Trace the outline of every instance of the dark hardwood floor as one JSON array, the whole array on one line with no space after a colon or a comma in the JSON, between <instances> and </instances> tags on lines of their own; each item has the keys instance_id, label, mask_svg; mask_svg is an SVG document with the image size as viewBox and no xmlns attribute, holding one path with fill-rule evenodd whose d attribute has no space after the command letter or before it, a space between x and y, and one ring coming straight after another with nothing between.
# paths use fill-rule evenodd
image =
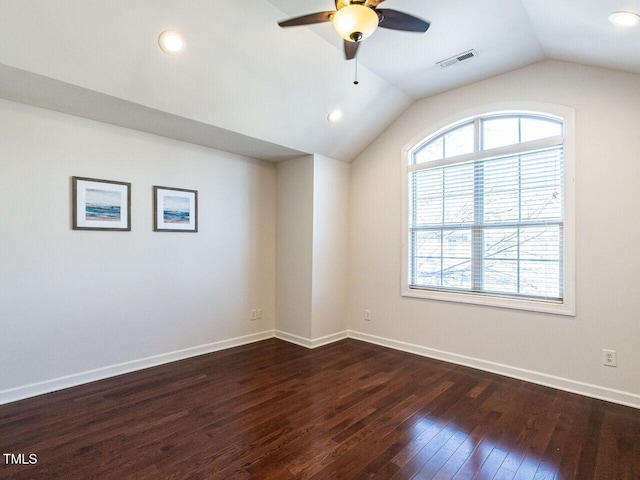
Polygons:
<instances>
[{"instance_id":1,"label":"dark hardwood floor","mask_svg":"<svg viewBox=\"0 0 640 480\"><path fill-rule=\"evenodd\" d=\"M313 350L272 339L0 406L0 451L25 457L0 457L0 479L365 479L576 479L581 480L640 479L640 410L629 408L348 339ZM36 464L6 465L14 460L29 462L37 456Z\"/></svg>"}]
</instances>

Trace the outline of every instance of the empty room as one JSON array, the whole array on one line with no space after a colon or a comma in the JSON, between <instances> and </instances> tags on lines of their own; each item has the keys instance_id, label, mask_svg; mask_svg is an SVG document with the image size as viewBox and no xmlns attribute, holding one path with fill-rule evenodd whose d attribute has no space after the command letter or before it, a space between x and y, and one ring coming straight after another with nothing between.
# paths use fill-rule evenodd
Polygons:
<instances>
[{"instance_id":1,"label":"empty room","mask_svg":"<svg viewBox=\"0 0 640 480\"><path fill-rule=\"evenodd\" d=\"M349 479L640 480L640 256L637 252L640 204L640 3L634 0L306 0L134 0L0 0L0 379L0 479L155 479Z\"/></svg>"}]
</instances>

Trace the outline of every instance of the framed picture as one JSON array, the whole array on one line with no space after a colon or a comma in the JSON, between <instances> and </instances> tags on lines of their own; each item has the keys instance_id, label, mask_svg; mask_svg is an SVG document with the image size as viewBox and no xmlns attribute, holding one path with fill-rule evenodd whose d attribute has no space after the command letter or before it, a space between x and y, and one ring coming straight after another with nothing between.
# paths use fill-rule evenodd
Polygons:
<instances>
[{"instance_id":1,"label":"framed picture","mask_svg":"<svg viewBox=\"0 0 640 480\"><path fill-rule=\"evenodd\" d=\"M129 183L78 177L72 177L73 197L72 206L73 230L98 230L131 231L131 184Z\"/></svg>"},{"instance_id":2,"label":"framed picture","mask_svg":"<svg viewBox=\"0 0 640 480\"><path fill-rule=\"evenodd\" d=\"M154 205L154 231L173 232L198 232L198 207L197 190L192 190L155 186L153 187Z\"/></svg>"}]
</instances>

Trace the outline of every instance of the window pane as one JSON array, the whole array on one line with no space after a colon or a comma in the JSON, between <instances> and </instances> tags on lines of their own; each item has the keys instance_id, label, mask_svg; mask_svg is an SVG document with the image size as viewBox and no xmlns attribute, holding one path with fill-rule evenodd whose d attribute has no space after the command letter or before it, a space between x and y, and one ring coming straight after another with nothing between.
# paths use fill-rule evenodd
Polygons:
<instances>
[{"instance_id":1,"label":"window pane","mask_svg":"<svg viewBox=\"0 0 640 480\"><path fill-rule=\"evenodd\" d=\"M441 279L442 235L441 231L419 231L415 233L415 245L413 246L415 263L414 276L414 284L427 287L441 287Z\"/></svg>"},{"instance_id":2,"label":"window pane","mask_svg":"<svg viewBox=\"0 0 640 480\"><path fill-rule=\"evenodd\" d=\"M483 291L491 293L516 294L518 290L518 262L514 260L485 260L483 267Z\"/></svg>"},{"instance_id":3,"label":"window pane","mask_svg":"<svg viewBox=\"0 0 640 480\"><path fill-rule=\"evenodd\" d=\"M472 252L471 245L472 234L470 229L468 230L445 230L443 233L443 265L442 278L443 286L450 288L471 289L471 256Z\"/></svg>"},{"instance_id":4,"label":"window pane","mask_svg":"<svg viewBox=\"0 0 640 480\"><path fill-rule=\"evenodd\" d=\"M498 147L515 144L519 143L519 119L516 117L489 119L482 122L482 149L485 150Z\"/></svg>"},{"instance_id":5,"label":"window pane","mask_svg":"<svg viewBox=\"0 0 640 480\"><path fill-rule=\"evenodd\" d=\"M409 201L412 209L413 226L433 224L442 224L443 218L443 170L439 167L438 169L418 171L413 173L411 178L413 194L413 202Z\"/></svg>"},{"instance_id":6,"label":"window pane","mask_svg":"<svg viewBox=\"0 0 640 480\"><path fill-rule=\"evenodd\" d=\"M535 189L527 189L522 191L522 220L531 220L553 219L560 218L562 209L560 194L560 188L546 187Z\"/></svg>"},{"instance_id":7,"label":"window pane","mask_svg":"<svg viewBox=\"0 0 640 480\"><path fill-rule=\"evenodd\" d=\"M556 262L559 261L559 254L561 246L560 227L556 225L551 226L537 227L522 227L520 230L520 258L529 260L552 261Z\"/></svg>"},{"instance_id":8,"label":"window pane","mask_svg":"<svg viewBox=\"0 0 640 480\"><path fill-rule=\"evenodd\" d=\"M474 168L473 164L458 164L446 168L444 175L444 220L445 224L468 224L473 222L474 218Z\"/></svg>"},{"instance_id":9,"label":"window pane","mask_svg":"<svg viewBox=\"0 0 640 480\"><path fill-rule=\"evenodd\" d=\"M525 295L547 298L561 298L559 270L559 262L555 261L522 261L520 267L520 294Z\"/></svg>"},{"instance_id":10,"label":"window pane","mask_svg":"<svg viewBox=\"0 0 640 480\"><path fill-rule=\"evenodd\" d=\"M519 237L518 232L518 228L500 229L491 228L493 229L486 229L483 233L483 242L484 260L495 260L518 259L518 243Z\"/></svg>"},{"instance_id":11,"label":"window pane","mask_svg":"<svg viewBox=\"0 0 640 480\"><path fill-rule=\"evenodd\" d=\"M484 164L482 174L484 190L484 222L489 223L516 221L519 219L519 172L518 157L508 157L503 159L492 160Z\"/></svg>"},{"instance_id":12,"label":"window pane","mask_svg":"<svg viewBox=\"0 0 640 480\"><path fill-rule=\"evenodd\" d=\"M484 250L482 288L484 291L500 293L517 293L517 287L518 228L512 228L510 229L488 229L483 232L483 252Z\"/></svg>"},{"instance_id":13,"label":"window pane","mask_svg":"<svg viewBox=\"0 0 640 480\"><path fill-rule=\"evenodd\" d=\"M539 118L525 118L527 117L521 119L521 142L525 142L545 138L562 135L562 124L556 121Z\"/></svg>"},{"instance_id":14,"label":"window pane","mask_svg":"<svg viewBox=\"0 0 640 480\"><path fill-rule=\"evenodd\" d=\"M418 164L430 161L439 160L444 158L444 137L441 136L434 140L433 140L415 152L413 156L414 160L414 164Z\"/></svg>"},{"instance_id":15,"label":"window pane","mask_svg":"<svg viewBox=\"0 0 640 480\"><path fill-rule=\"evenodd\" d=\"M562 158L559 147L552 149L521 156L521 220L558 219L562 217L562 190L563 186L562 169Z\"/></svg>"},{"instance_id":16,"label":"window pane","mask_svg":"<svg viewBox=\"0 0 640 480\"><path fill-rule=\"evenodd\" d=\"M506 229L487 229L484 233L483 290L504 293L518 293L522 295L550 298L559 298L561 281L559 274L560 270L560 260L559 253L561 249L560 226L544 226L540 227L525 227Z\"/></svg>"},{"instance_id":17,"label":"window pane","mask_svg":"<svg viewBox=\"0 0 640 480\"><path fill-rule=\"evenodd\" d=\"M459 155L471 153L474 151L474 131L473 124L471 123L460 127L453 131L444 135L444 150L445 158L450 158Z\"/></svg>"}]
</instances>

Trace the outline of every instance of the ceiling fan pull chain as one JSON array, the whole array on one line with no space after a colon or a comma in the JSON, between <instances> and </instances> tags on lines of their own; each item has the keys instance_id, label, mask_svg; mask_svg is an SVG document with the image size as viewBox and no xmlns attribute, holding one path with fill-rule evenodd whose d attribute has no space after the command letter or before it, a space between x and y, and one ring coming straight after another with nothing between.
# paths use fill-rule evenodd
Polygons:
<instances>
[{"instance_id":1,"label":"ceiling fan pull chain","mask_svg":"<svg viewBox=\"0 0 640 480\"><path fill-rule=\"evenodd\" d=\"M355 76L353 84L356 85L360 84L359 83L357 79L358 64L357 57L357 56L354 58L355 62Z\"/></svg>"}]
</instances>

